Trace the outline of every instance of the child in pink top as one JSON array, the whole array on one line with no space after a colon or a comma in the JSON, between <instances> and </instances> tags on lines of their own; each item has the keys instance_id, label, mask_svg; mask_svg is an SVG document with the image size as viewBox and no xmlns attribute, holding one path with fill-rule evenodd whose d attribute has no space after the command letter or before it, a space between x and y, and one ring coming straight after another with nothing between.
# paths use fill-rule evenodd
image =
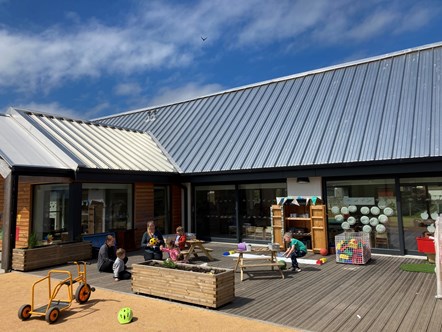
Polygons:
<instances>
[{"instance_id":1,"label":"child in pink top","mask_svg":"<svg viewBox=\"0 0 442 332\"><path fill-rule=\"evenodd\" d=\"M167 244L167 248L161 246L161 248L160 248L162 252L167 252L169 255L170 259L174 262L178 261L180 256L180 252L179 248L175 246L175 242L174 240L170 240Z\"/></svg>"}]
</instances>

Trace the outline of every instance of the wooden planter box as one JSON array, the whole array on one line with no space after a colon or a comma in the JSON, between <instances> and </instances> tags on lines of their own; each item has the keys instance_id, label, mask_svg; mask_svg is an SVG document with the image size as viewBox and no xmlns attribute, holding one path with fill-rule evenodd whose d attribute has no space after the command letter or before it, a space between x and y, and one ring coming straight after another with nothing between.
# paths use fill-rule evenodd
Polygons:
<instances>
[{"instance_id":1,"label":"wooden planter box","mask_svg":"<svg viewBox=\"0 0 442 332\"><path fill-rule=\"evenodd\" d=\"M56 244L28 249L13 249L12 264L12 269L20 271L28 271L40 268L63 264L69 261L78 260L87 260L92 258L92 247L90 242L74 242L76 243Z\"/></svg>"},{"instance_id":2,"label":"wooden planter box","mask_svg":"<svg viewBox=\"0 0 442 332\"><path fill-rule=\"evenodd\" d=\"M228 269L209 267L204 267L190 264L178 263L178 268L174 269L160 266L153 266L147 265L151 262L157 262L162 264L162 261L149 261L138 264L132 264L132 291L136 293L140 293L159 297L174 300L200 305L207 307L216 308L230 302L234 299L234 270ZM204 270L206 272L197 272L185 270L193 267ZM212 274L207 272L213 271L217 272Z\"/></svg>"}]
</instances>

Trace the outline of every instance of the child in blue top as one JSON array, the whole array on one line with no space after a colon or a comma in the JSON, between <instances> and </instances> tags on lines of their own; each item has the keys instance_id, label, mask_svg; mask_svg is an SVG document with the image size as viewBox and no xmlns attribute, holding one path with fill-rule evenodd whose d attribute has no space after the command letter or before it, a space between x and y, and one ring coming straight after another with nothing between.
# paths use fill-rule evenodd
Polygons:
<instances>
[{"instance_id":1,"label":"child in blue top","mask_svg":"<svg viewBox=\"0 0 442 332\"><path fill-rule=\"evenodd\" d=\"M284 252L284 257L290 257L292 262L292 266L291 270L297 272L301 272L301 268L300 270L297 260L297 257L302 257L306 255L307 251L307 249L304 243L294 238L293 239L293 234L290 232L288 232L284 234L284 241L289 244L288 245L288 249Z\"/></svg>"}]
</instances>

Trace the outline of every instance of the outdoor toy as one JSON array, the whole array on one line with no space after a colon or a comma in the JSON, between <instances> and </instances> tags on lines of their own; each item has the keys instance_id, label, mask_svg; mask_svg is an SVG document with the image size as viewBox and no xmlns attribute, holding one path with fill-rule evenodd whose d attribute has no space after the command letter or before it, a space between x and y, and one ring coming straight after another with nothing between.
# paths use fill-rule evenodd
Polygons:
<instances>
[{"instance_id":1,"label":"outdoor toy","mask_svg":"<svg viewBox=\"0 0 442 332\"><path fill-rule=\"evenodd\" d=\"M31 315L44 316L46 321L50 324L54 323L58 319L60 312L69 309L74 298L80 305L85 303L89 300L91 293L96 289L88 284L86 274L87 274L86 267L87 262L81 261L74 261L67 264L75 264L77 267L77 277L73 278L71 272L66 270L50 270L46 276L36 281L32 286L31 299L31 304L25 304L21 306L18 312L18 316L22 321L29 319ZM48 303L40 307L36 307L34 302L35 298L35 292L36 286L46 280L48 284L48 292L49 296ZM54 275L59 277L65 275L65 279L60 281L52 288L51 283ZM67 298L57 298L62 289L66 290ZM74 297L73 284L79 282Z\"/></svg>"},{"instance_id":2,"label":"outdoor toy","mask_svg":"<svg viewBox=\"0 0 442 332\"><path fill-rule=\"evenodd\" d=\"M325 248L321 248L320 250L320 254L323 256L327 256L328 254L328 250Z\"/></svg>"},{"instance_id":3,"label":"outdoor toy","mask_svg":"<svg viewBox=\"0 0 442 332\"><path fill-rule=\"evenodd\" d=\"M133 314L132 309L128 307L121 308L118 314L118 320L120 324L126 324L131 322L133 318Z\"/></svg>"},{"instance_id":4,"label":"outdoor toy","mask_svg":"<svg viewBox=\"0 0 442 332\"><path fill-rule=\"evenodd\" d=\"M287 265L285 261L283 260L278 260L278 264L280 269L283 270L285 270Z\"/></svg>"},{"instance_id":5,"label":"outdoor toy","mask_svg":"<svg viewBox=\"0 0 442 332\"><path fill-rule=\"evenodd\" d=\"M149 240L149 244L155 246L158 242L157 238L152 238Z\"/></svg>"}]
</instances>

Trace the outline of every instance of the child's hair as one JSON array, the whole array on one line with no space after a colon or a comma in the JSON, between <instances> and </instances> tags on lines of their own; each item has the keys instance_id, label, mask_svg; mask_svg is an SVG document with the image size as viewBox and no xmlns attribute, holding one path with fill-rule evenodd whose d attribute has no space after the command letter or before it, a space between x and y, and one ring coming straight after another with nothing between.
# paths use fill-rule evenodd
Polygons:
<instances>
[{"instance_id":1,"label":"child's hair","mask_svg":"<svg viewBox=\"0 0 442 332\"><path fill-rule=\"evenodd\" d=\"M184 230L182 226L178 226L176 229L176 232L179 233L183 232Z\"/></svg>"},{"instance_id":2,"label":"child's hair","mask_svg":"<svg viewBox=\"0 0 442 332\"><path fill-rule=\"evenodd\" d=\"M171 240L167 243L169 248L170 246L171 248L175 247L175 241L173 240Z\"/></svg>"},{"instance_id":3,"label":"child's hair","mask_svg":"<svg viewBox=\"0 0 442 332\"><path fill-rule=\"evenodd\" d=\"M126 249L121 248L117 249L116 253L117 257L121 258L126 252L125 250Z\"/></svg>"},{"instance_id":4,"label":"child's hair","mask_svg":"<svg viewBox=\"0 0 442 332\"><path fill-rule=\"evenodd\" d=\"M287 237L291 239L293 236L292 232L287 232L284 234L284 238Z\"/></svg>"}]
</instances>

